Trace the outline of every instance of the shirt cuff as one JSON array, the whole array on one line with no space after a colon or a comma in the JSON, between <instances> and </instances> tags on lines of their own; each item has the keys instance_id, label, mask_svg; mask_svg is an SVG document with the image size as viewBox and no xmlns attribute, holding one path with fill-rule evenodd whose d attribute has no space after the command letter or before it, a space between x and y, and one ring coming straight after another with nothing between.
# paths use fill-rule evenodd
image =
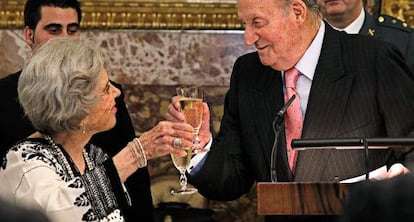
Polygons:
<instances>
[{"instance_id":1,"label":"shirt cuff","mask_svg":"<svg viewBox=\"0 0 414 222\"><path fill-rule=\"evenodd\" d=\"M190 175L193 171L193 174L198 172L199 170L203 165L212 144L213 139L211 135L209 141L204 148L204 151L194 155L191 160L190 163L189 168L188 166L187 171Z\"/></svg>"}]
</instances>

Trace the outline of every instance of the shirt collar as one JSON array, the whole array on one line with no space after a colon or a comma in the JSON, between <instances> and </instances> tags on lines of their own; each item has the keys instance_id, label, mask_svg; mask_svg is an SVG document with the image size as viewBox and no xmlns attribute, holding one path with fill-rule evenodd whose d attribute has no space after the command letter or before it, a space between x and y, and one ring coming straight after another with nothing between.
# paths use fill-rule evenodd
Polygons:
<instances>
[{"instance_id":1,"label":"shirt collar","mask_svg":"<svg viewBox=\"0 0 414 222\"><path fill-rule=\"evenodd\" d=\"M325 23L321 22L318 32L311 44L297 64L295 66L296 70L297 68L301 74L305 75L308 79L312 80L313 79L317 64L320 54L322 46L324 34L325 32Z\"/></svg>"},{"instance_id":2,"label":"shirt collar","mask_svg":"<svg viewBox=\"0 0 414 222\"><path fill-rule=\"evenodd\" d=\"M342 29L340 29L333 27L333 28L338 30L340 31L344 31L349 34L358 34L362 27L364 22L365 16L365 12L361 7L361 12L359 16L351 23L346 27Z\"/></svg>"}]
</instances>

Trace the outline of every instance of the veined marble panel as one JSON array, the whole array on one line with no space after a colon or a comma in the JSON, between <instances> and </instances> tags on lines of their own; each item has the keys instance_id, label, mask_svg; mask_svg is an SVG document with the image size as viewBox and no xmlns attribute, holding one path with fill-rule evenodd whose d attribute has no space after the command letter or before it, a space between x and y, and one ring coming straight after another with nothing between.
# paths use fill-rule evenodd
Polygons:
<instances>
[{"instance_id":1,"label":"veined marble panel","mask_svg":"<svg viewBox=\"0 0 414 222\"><path fill-rule=\"evenodd\" d=\"M22 30L0 30L0 78L1 78L9 74L20 70L24 63L25 58L27 58L30 53L30 48L26 45L23 34Z\"/></svg>"},{"instance_id":2,"label":"veined marble panel","mask_svg":"<svg viewBox=\"0 0 414 222\"><path fill-rule=\"evenodd\" d=\"M141 31L119 30L99 31L83 31L81 38L90 40L94 43L102 47L110 63L111 78L121 84L162 85L189 84L200 84L206 86L228 86L233 63L237 57L250 50L244 46L242 32L229 32L223 31L219 32L203 31L194 32L188 31ZM0 30L0 45L2 49L0 53L0 77L21 69L24 59L30 55L30 50L25 44L21 30Z\"/></svg>"}]
</instances>

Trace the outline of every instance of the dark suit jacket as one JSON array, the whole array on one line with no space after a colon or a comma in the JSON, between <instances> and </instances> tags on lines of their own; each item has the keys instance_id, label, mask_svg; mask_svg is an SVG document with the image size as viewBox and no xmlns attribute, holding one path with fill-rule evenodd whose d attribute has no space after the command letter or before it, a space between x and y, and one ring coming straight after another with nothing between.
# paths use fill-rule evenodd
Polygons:
<instances>
[{"instance_id":1,"label":"dark suit jacket","mask_svg":"<svg viewBox=\"0 0 414 222\"><path fill-rule=\"evenodd\" d=\"M414 30L406 25L407 24L398 19L391 16L386 15L374 16L366 12L364 23L359 33L365 35L371 36L377 39L392 43L394 45L399 49L404 56L408 65L414 70Z\"/></svg>"},{"instance_id":2,"label":"dark suit jacket","mask_svg":"<svg viewBox=\"0 0 414 222\"><path fill-rule=\"evenodd\" d=\"M388 221L398 222L411 221L414 216L414 199L414 174L406 174L386 180L376 181L365 181L354 185L350 188L347 200L344 205L343 214L337 222L364 222L368 221L383 222L390 222Z\"/></svg>"},{"instance_id":3,"label":"dark suit jacket","mask_svg":"<svg viewBox=\"0 0 414 222\"><path fill-rule=\"evenodd\" d=\"M24 116L24 112L18 101L17 85L21 70L0 80L0 96L2 115L0 115L0 157L3 158L8 150L13 144L35 132L35 130L29 120ZM120 97L116 99L117 112L116 116L117 120L115 127L108 131L97 134L93 136L90 142L100 147L104 150L111 156L115 155L135 137L135 133L128 111L124 102L124 96L122 86L114 82L110 82L121 91ZM128 221L135 221L138 219L148 218L148 222L153 220L153 208L150 187L150 180L147 168L142 168L135 173L125 182L133 203L133 207L126 214Z\"/></svg>"},{"instance_id":4,"label":"dark suit jacket","mask_svg":"<svg viewBox=\"0 0 414 222\"><path fill-rule=\"evenodd\" d=\"M305 116L302 138L349 138L394 137L414 136L414 76L398 51L389 44L380 42L362 35L350 35L333 30L329 25L325 25L326 29L320 56L315 72ZM196 186L202 194L211 199L224 200L232 200L249 191L254 182L270 181L270 159L274 138L272 122L278 111L283 105L283 91L281 73L261 64L257 53L253 52L238 58L234 66L229 89L225 97L224 112L219 133L214 140L210 151L203 166L197 174L190 176L190 182ZM300 151L294 177L288 167L284 135L282 131L277 150L277 173L278 181L333 181L336 176L341 180L365 174L364 152L359 150L348 151L322 150ZM406 153L393 150L370 151L369 160L369 169L375 169L385 164L389 165L398 160L408 160L411 156Z\"/></svg>"}]
</instances>

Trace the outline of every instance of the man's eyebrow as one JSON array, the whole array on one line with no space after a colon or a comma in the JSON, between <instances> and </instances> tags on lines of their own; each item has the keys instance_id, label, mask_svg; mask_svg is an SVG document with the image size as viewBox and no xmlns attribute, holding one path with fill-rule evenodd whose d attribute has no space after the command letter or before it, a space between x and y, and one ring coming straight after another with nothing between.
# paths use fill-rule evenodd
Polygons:
<instances>
[{"instance_id":1,"label":"man's eyebrow","mask_svg":"<svg viewBox=\"0 0 414 222\"><path fill-rule=\"evenodd\" d=\"M46 25L45 24L44 29L53 28L51 27L56 28L62 28L62 25L57 23L51 23Z\"/></svg>"},{"instance_id":2,"label":"man's eyebrow","mask_svg":"<svg viewBox=\"0 0 414 222\"><path fill-rule=\"evenodd\" d=\"M44 29L47 29L52 27L55 28L63 28L63 26L61 24L57 23L49 23L51 24L46 24L48 25L44 26ZM71 23L67 25L69 26L67 27L75 27L79 28L80 27L79 23Z\"/></svg>"},{"instance_id":3,"label":"man's eyebrow","mask_svg":"<svg viewBox=\"0 0 414 222\"><path fill-rule=\"evenodd\" d=\"M109 90L110 86L110 82L109 79L104 89L104 92L107 92Z\"/></svg>"},{"instance_id":4,"label":"man's eyebrow","mask_svg":"<svg viewBox=\"0 0 414 222\"><path fill-rule=\"evenodd\" d=\"M67 25L69 26L67 27L75 27L79 28L80 27L79 23L71 23Z\"/></svg>"}]
</instances>

